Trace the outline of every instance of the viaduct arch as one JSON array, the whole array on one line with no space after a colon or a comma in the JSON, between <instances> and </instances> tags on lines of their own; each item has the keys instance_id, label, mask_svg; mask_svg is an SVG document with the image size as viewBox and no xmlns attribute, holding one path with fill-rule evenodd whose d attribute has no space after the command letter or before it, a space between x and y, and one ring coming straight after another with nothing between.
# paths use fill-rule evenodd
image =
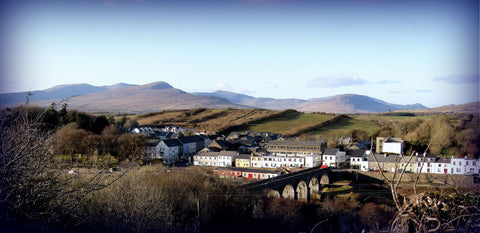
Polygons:
<instances>
[{"instance_id":1,"label":"viaduct arch","mask_svg":"<svg viewBox=\"0 0 480 233\"><path fill-rule=\"evenodd\" d=\"M284 175L243 185L248 191L266 192L269 197L283 198L288 199L294 199L300 201L307 201L319 198L319 191L322 185L330 184L331 178L331 168L325 168L315 167Z\"/></svg>"}]
</instances>

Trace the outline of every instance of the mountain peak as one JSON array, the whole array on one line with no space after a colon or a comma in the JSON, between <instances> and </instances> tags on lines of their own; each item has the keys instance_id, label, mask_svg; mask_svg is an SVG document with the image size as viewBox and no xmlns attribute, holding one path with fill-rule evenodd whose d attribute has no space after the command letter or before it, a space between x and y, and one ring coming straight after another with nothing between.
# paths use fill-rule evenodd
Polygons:
<instances>
[{"instance_id":1,"label":"mountain peak","mask_svg":"<svg viewBox=\"0 0 480 233\"><path fill-rule=\"evenodd\" d=\"M153 89L174 89L172 88L174 87L169 84L165 82L161 81L158 82L150 83L143 86Z\"/></svg>"}]
</instances>

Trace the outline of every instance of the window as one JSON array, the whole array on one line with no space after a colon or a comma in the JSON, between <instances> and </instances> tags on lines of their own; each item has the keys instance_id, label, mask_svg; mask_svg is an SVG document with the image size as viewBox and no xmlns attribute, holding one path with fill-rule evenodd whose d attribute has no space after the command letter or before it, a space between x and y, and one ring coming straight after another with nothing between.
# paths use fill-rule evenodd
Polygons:
<instances>
[{"instance_id":1,"label":"window","mask_svg":"<svg viewBox=\"0 0 480 233\"><path fill-rule=\"evenodd\" d=\"M468 166L468 161L466 161L466 165Z\"/></svg>"},{"instance_id":2,"label":"window","mask_svg":"<svg viewBox=\"0 0 480 233\"><path fill-rule=\"evenodd\" d=\"M456 165L456 163L457 162L453 161L453 165Z\"/></svg>"},{"instance_id":3,"label":"window","mask_svg":"<svg viewBox=\"0 0 480 233\"><path fill-rule=\"evenodd\" d=\"M462 162L459 162L460 167L462 164Z\"/></svg>"},{"instance_id":4,"label":"window","mask_svg":"<svg viewBox=\"0 0 480 233\"><path fill-rule=\"evenodd\" d=\"M460 168L457 168L456 171L459 172L461 171Z\"/></svg>"}]
</instances>

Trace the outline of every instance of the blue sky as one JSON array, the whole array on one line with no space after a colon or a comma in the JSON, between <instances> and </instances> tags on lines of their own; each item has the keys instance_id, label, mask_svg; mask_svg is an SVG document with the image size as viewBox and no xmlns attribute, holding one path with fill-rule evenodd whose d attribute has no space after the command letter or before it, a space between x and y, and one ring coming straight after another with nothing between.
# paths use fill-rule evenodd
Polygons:
<instances>
[{"instance_id":1,"label":"blue sky","mask_svg":"<svg viewBox=\"0 0 480 233\"><path fill-rule=\"evenodd\" d=\"M109 85L117 83L145 84L158 81L164 81L179 89L190 92L225 90L261 97L310 99L349 93L366 95L399 104L420 103L430 107L479 101L479 9L478 0L411 1L407 0L341 0L337 1L285 0L162 1L136 0L36 1L21 0L2 3L1 9L2 80L0 93L44 89L61 84L88 83L94 85Z\"/></svg>"}]
</instances>

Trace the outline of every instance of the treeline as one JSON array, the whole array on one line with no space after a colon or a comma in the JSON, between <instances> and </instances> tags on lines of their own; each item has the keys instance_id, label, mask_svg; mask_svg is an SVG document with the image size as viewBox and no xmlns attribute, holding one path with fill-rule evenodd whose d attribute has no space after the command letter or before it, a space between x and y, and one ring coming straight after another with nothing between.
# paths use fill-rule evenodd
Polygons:
<instances>
[{"instance_id":1,"label":"treeline","mask_svg":"<svg viewBox=\"0 0 480 233\"><path fill-rule=\"evenodd\" d=\"M142 135L126 133L118 129L138 127L138 123L134 120L125 118L125 116L116 122L114 117L102 115L98 116L91 115L77 110L67 110L67 104L62 105L61 110L56 110L56 106L53 104L47 109L34 106L20 106L13 108L2 109L2 127L7 126L16 120L27 117L27 121L36 122L38 129L42 132L51 136L50 149L54 155L69 159L73 162L75 155L78 163L78 157L85 164L93 163L93 156L97 156L94 161L98 161L98 156L107 156L107 160L105 166L110 166L128 158L132 161L138 161L144 156L145 152L144 147L145 141Z\"/></svg>"},{"instance_id":2,"label":"treeline","mask_svg":"<svg viewBox=\"0 0 480 233\"><path fill-rule=\"evenodd\" d=\"M386 199L380 201L374 198L369 198L366 202L364 196L352 193L336 197L326 198L322 201L307 203L286 199L269 198L262 194L256 194L248 193L235 185L230 181L216 178L207 170L197 167L188 170L174 169L166 172L167 168L160 166L147 166L132 171L110 186L99 191L91 193L81 204L76 214L83 217L83 223L71 230L86 232L202 232L206 233L223 232L310 232L315 225L320 223L314 232L354 232L386 230L395 210Z\"/></svg>"},{"instance_id":3,"label":"treeline","mask_svg":"<svg viewBox=\"0 0 480 233\"><path fill-rule=\"evenodd\" d=\"M434 116L423 120L418 118L412 117L404 121L384 120L374 120L379 129L374 136L393 137L402 137L406 142L405 148L407 153L413 150L418 151L424 151L430 143L429 152L433 154L454 155L467 156L465 155L478 156L480 152L480 136L479 125L480 119L474 115L464 116L451 116L444 115L440 116Z\"/></svg>"}]
</instances>

